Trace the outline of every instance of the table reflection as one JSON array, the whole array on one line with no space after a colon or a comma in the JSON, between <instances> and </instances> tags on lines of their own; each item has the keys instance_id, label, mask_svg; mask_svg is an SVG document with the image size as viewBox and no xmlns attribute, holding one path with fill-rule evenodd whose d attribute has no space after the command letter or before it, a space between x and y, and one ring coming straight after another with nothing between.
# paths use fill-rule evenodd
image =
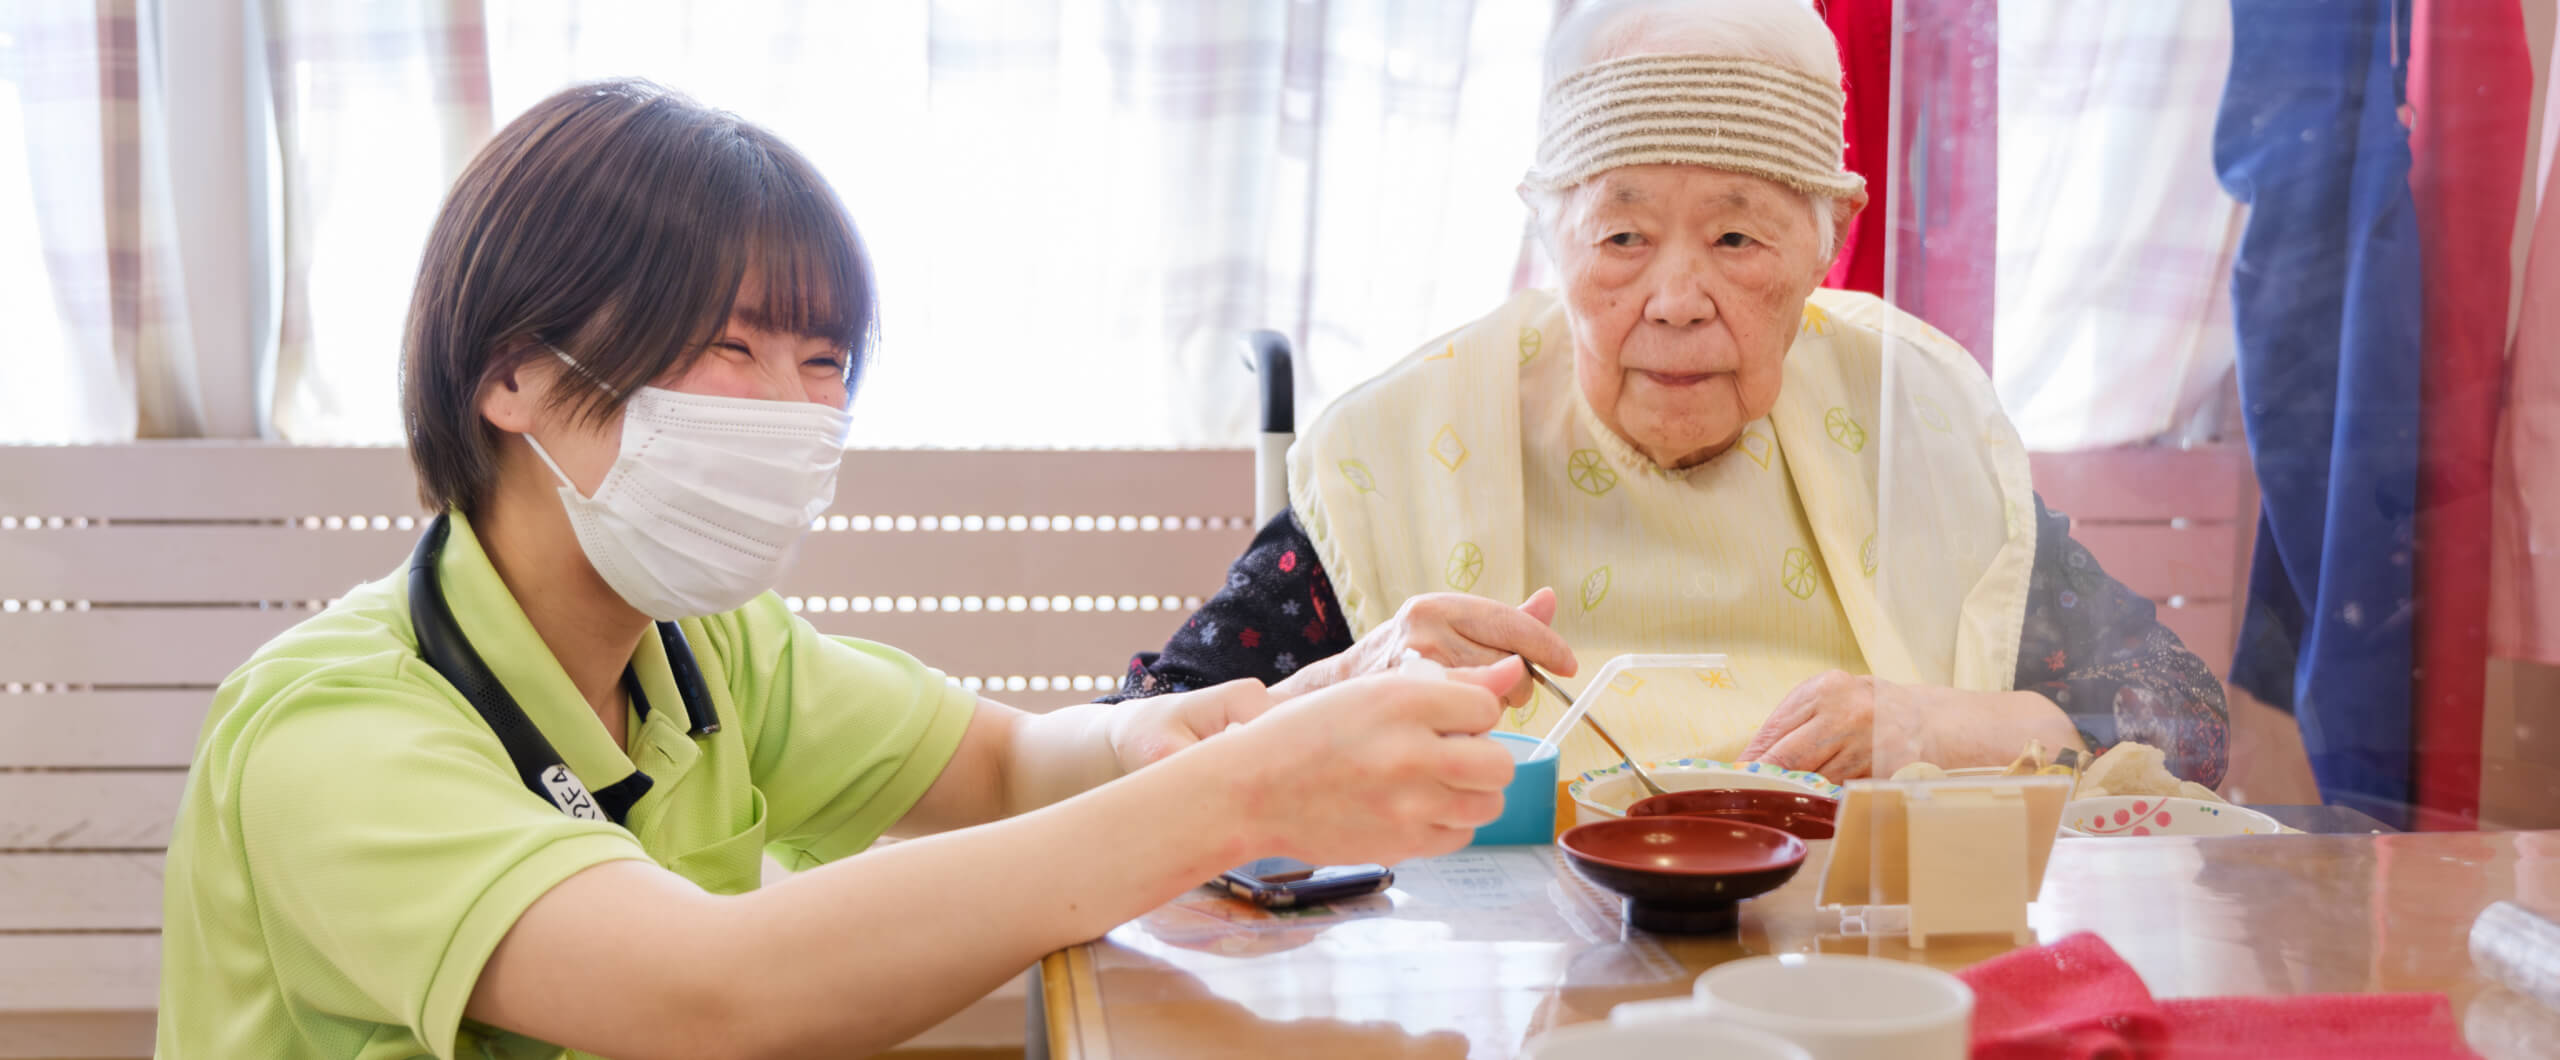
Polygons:
<instances>
[{"instance_id":1,"label":"table reflection","mask_svg":"<svg viewBox=\"0 0 2560 1060\"><path fill-rule=\"evenodd\" d=\"M2006 938L1938 939L1922 950L1907 944L1890 910L1824 910L1813 905L1831 843L1814 842L1803 872L1778 892L1743 903L1737 930L1712 937L1659 937L1624 927L1617 898L1582 881L1549 847L1481 848L1400 866L1391 891L1324 911L1277 916L1202 890L1124 927L1079 952L1089 964L1083 1042L1107 1041L1109 1057L1272 1056L1307 1050L1326 1057L1513 1056L1525 1039L1556 1026L1602 1018L1620 1002L1684 994L1701 970L1757 953L1867 954L1957 970L2013 948ZM2471 970L2464 935L2481 907L2508 896L2547 915L2560 911L2560 833L2065 839L2058 844L2028 923L2041 943L2086 930L2103 936L2162 998L2379 991L2445 992L2460 1018L2488 986ZM2491 993L2478 1018L2484 1033L2528 1033L2545 1025Z\"/></svg>"}]
</instances>

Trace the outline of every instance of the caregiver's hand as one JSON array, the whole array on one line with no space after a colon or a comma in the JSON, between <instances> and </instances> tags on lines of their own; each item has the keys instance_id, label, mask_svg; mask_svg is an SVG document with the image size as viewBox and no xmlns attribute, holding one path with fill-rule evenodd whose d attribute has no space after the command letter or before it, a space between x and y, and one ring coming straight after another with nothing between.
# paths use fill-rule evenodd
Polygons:
<instances>
[{"instance_id":1,"label":"caregiver's hand","mask_svg":"<svg viewBox=\"0 0 2560 1060\"><path fill-rule=\"evenodd\" d=\"M1937 761L1920 706L1930 690L1832 670L1801 683L1784 698L1744 749L1742 759L1815 772L1834 781L1885 775L1913 761Z\"/></svg>"},{"instance_id":2,"label":"caregiver's hand","mask_svg":"<svg viewBox=\"0 0 2560 1060\"><path fill-rule=\"evenodd\" d=\"M1363 677L1281 703L1256 720L1198 748L1200 754L1218 756L1232 772L1235 798L1246 816L1239 833L1254 839L1254 852L1292 857L1314 864L1387 863L1456 851L1471 841L1473 829L1499 817L1513 768L1509 752L1493 740L1447 738L1481 734L1495 726L1502 708L1492 690L1522 680L1519 662L1507 660L1491 667L1456 670L1439 679L1388 675Z\"/></svg>"},{"instance_id":3,"label":"caregiver's hand","mask_svg":"<svg viewBox=\"0 0 2560 1060\"><path fill-rule=\"evenodd\" d=\"M1395 671L1407 650L1447 667L1483 667L1517 654L1554 675L1571 676L1578 668L1570 646L1551 627L1558 606L1551 588L1542 588L1517 607L1463 593L1430 593L1409 598L1390 621L1370 631L1348 650L1307 667L1271 688L1275 698L1284 700L1360 676ZM1510 686L1496 689L1506 707L1526 704L1535 689L1522 671Z\"/></svg>"}]
</instances>

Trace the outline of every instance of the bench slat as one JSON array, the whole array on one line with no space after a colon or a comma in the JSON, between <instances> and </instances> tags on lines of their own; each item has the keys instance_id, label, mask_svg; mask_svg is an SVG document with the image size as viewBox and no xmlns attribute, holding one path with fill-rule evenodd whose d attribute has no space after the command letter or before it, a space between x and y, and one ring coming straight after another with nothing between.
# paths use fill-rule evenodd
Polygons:
<instances>
[{"instance_id":1,"label":"bench slat","mask_svg":"<svg viewBox=\"0 0 2560 1060\"><path fill-rule=\"evenodd\" d=\"M0 932L51 931L157 930L161 921L163 853L0 853L0 893L10 897L0 904Z\"/></svg>"},{"instance_id":2,"label":"bench slat","mask_svg":"<svg viewBox=\"0 0 2560 1060\"><path fill-rule=\"evenodd\" d=\"M186 780L185 772L47 772L0 773L0 848L37 849L122 848L162 848L167 845Z\"/></svg>"},{"instance_id":3,"label":"bench slat","mask_svg":"<svg viewBox=\"0 0 2560 1060\"><path fill-rule=\"evenodd\" d=\"M124 685L216 685L271 638L314 613L298 610L186 609L93 609L88 611L0 614L0 681ZM953 676L1119 675L1132 652L1157 649L1186 616L1179 612L917 612L911 613L827 613L808 616L821 631L891 643Z\"/></svg>"},{"instance_id":4,"label":"bench slat","mask_svg":"<svg viewBox=\"0 0 2560 1060\"><path fill-rule=\"evenodd\" d=\"M327 600L402 568L414 544L414 531L330 531L278 526L180 524L0 531L0 598L132 603L180 603ZM1048 532L818 532L806 537L799 560L778 586L786 595L1205 595L1221 584L1227 566L1245 548L1251 533L1240 529Z\"/></svg>"},{"instance_id":5,"label":"bench slat","mask_svg":"<svg viewBox=\"0 0 2560 1060\"><path fill-rule=\"evenodd\" d=\"M73 1013L151 1011L156 1008L161 940L156 933L124 935L32 935L0 933L0 1001L8 1015L0 1020L0 1043L13 1043L8 1031L17 1026L18 1014L27 1011ZM69 1052L14 1054L0 1051L0 1057L19 1055L62 1056L121 1055Z\"/></svg>"},{"instance_id":6,"label":"bench slat","mask_svg":"<svg viewBox=\"0 0 2560 1060\"><path fill-rule=\"evenodd\" d=\"M2137 593L2158 601L2181 595L2195 601L2228 599L2241 588L2234 568L2240 531L2234 523L2222 522L2173 527L2167 524L2079 524L2072 529L2072 537L2090 550L2107 573Z\"/></svg>"},{"instance_id":7,"label":"bench slat","mask_svg":"<svg viewBox=\"0 0 2560 1060\"><path fill-rule=\"evenodd\" d=\"M2029 454L2034 485L2048 506L2081 521L2162 521L2174 517L2229 522L2246 513L2238 512L2251 468L2245 446L2211 445L2192 448L2138 447Z\"/></svg>"},{"instance_id":8,"label":"bench slat","mask_svg":"<svg viewBox=\"0 0 2560 1060\"><path fill-rule=\"evenodd\" d=\"M304 447L258 442L168 441L95 446L0 446L0 483L8 483L7 515L140 519L265 519L278 517L421 514L406 450L398 447ZM855 450L846 454L835 511L923 515L1112 514L1222 517L1252 514L1254 454L1244 449L1142 450Z\"/></svg>"},{"instance_id":9,"label":"bench slat","mask_svg":"<svg viewBox=\"0 0 2560 1060\"><path fill-rule=\"evenodd\" d=\"M53 1060L65 1057L146 1060L154 1055L156 1026L155 1011L148 1005L137 1011L101 1012L26 1012L6 1009L6 1019L0 1019L0 1060ZM6 959L5 943L0 943L0 960Z\"/></svg>"},{"instance_id":10,"label":"bench slat","mask_svg":"<svg viewBox=\"0 0 2560 1060\"><path fill-rule=\"evenodd\" d=\"M180 690L0 694L0 767L118 767L187 765L211 702L210 691Z\"/></svg>"}]
</instances>

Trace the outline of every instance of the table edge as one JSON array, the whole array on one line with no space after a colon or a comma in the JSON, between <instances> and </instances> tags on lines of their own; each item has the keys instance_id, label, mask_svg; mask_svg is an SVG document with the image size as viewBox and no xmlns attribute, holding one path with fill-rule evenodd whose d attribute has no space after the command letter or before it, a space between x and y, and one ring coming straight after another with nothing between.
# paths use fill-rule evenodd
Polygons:
<instances>
[{"instance_id":1,"label":"table edge","mask_svg":"<svg viewBox=\"0 0 2560 1060\"><path fill-rule=\"evenodd\" d=\"M1054 1060L1109 1060L1112 1054L1100 1004L1098 980L1093 970L1092 941L1057 950L1043 958L1039 967L1049 1056Z\"/></svg>"}]
</instances>

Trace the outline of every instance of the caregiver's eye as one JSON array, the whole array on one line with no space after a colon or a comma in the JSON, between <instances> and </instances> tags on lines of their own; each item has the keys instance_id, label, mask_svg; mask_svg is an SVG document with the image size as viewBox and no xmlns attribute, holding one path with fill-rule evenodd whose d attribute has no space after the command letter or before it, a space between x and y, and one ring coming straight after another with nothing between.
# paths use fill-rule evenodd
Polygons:
<instances>
[{"instance_id":1,"label":"caregiver's eye","mask_svg":"<svg viewBox=\"0 0 2560 1060\"><path fill-rule=\"evenodd\" d=\"M842 374L844 370L844 362L839 356L829 355L813 358L803 363L805 367L820 370L832 374Z\"/></svg>"},{"instance_id":2,"label":"caregiver's eye","mask_svg":"<svg viewBox=\"0 0 2560 1060\"><path fill-rule=\"evenodd\" d=\"M1727 232L1718 238L1716 245L1729 248L1744 248L1757 245L1757 241L1745 234L1738 232Z\"/></svg>"},{"instance_id":3,"label":"caregiver's eye","mask_svg":"<svg viewBox=\"0 0 2560 1060\"><path fill-rule=\"evenodd\" d=\"M1605 237L1604 242L1612 246L1622 248L1633 248L1642 246L1645 238L1639 234L1631 232L1618 232Z\"/></svg>"}]
</instances>

